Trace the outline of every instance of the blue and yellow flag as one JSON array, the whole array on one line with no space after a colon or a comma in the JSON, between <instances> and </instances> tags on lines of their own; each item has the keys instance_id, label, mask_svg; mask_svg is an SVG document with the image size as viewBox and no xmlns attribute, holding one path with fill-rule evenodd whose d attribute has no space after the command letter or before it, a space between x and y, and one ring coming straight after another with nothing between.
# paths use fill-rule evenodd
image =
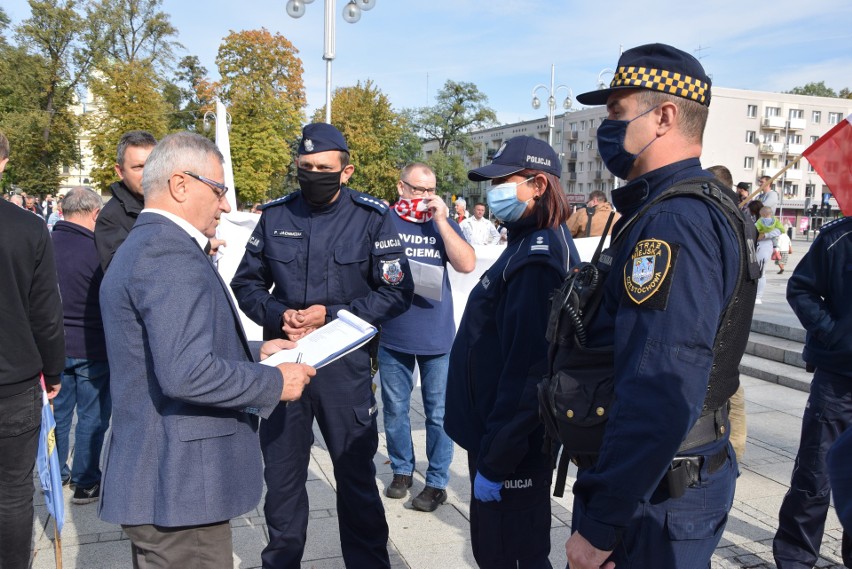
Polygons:
<instances>
[{"instance_id":1,"label":"blue and yellow flag","mask_svg":"<svg viewBox=\"0 0 852 569\"><path fill-rule=\"evenodd\" d=\"M64 522L64 501L62 480L55 439L55 419L45 391L42 391L43 403L37 460L38 472L48 511L55 519L57 535L61 533Z\"/></svg>"}]
</instances>

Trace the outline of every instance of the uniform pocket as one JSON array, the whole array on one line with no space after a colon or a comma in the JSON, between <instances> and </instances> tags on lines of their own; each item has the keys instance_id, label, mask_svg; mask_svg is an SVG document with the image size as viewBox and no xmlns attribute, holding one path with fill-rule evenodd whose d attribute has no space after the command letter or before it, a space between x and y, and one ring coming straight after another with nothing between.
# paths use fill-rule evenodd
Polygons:
<instances>
[{"instance_id":1,"label":"uniform pocket","mask_svg":"<svg viewBox=\"0 0 852 569\"><path fill-rule=\"evenodd\" d=\"M343 291L343 296L347 298L363 296L370 291L368 283L369 277L367 266L369 255L369 247L364 244L360 245L356 243L335 248L332 270L337 284L338 290Z\"/></svg>"},{"instance_id":2,"label":"uniform pocket","mask_svg":"<svg viewBox=\"0 0 852 569\"><path fill-rule=\"evenodd\" d=\"M728 513L724 510L710 510L708 511L671 511L667 513L667 522L669 537L673 541L710 539L723 530L727 521Z\"/></svg>"},{"instance_id":3,"label":"uniform pocket","mask_svg":"<svg viewBox=\"0 0 852 569\"><path fill-rule=\"evenodd\" d=\"M40 388L34 386L23 392L4 399L0 416L0 437L10 437L19 435L37 428L40 424L41 403L40 398Z\"/></svg>"}]
</instances>

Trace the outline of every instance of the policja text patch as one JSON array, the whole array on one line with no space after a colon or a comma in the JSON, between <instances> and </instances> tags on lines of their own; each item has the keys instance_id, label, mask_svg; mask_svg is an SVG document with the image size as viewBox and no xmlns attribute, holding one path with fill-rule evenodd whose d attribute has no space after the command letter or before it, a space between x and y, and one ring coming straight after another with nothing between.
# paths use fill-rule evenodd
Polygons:
<instances>
[{"instance_id":1,"label":"policja text patch","mask_svg":"<svg viewBox=\"0 0 852 569\"><path fill-rule=\"evenodd\" d=\"M628 296L635 304L652 309L665 310L670 290L679 245L655 239L648 239L637 242L630 260L626 263L624 271L624 280L625 290Z\"/></svg>"}]
</instances>

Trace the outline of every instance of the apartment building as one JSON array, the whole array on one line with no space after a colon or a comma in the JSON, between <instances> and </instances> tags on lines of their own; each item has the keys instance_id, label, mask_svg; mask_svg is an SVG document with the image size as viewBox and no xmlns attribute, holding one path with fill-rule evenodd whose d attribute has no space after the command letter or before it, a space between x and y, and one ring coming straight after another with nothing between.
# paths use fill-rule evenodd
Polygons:
<instances>
[{"instance_id":1,"label":"apartment building","mask_svg":"<svg viewBox=\"0 0 852 569\"><path fill-rule=\"evenodd\" d=\"M776 180L774 187L783 198L781 215L788 224L799 227L806 205L821 203L823 194L830 193L823 181L801 155L808 146L852 112L852 99L830 98L714 87L701 162L704 166L725 165L731 170L735 182L746 182L755 187L758 178L763 175L775 176L786 164L801 159ZM622 183L606 170L596 148L596 130L606 115L605 107L588 107L556 116L553 137L553 146L562 159L562 185L571 202L581 204L592 190L603 190L608 194ZM515 136L526 135L548 140L547 117L540 119L490 128L472 133L477 152L463 158L470 168L488 163L503 142ZM470 183L464 195L474 201L483 201L486 183ZM426 141L422 147L427 158L438 147L433 141ZM831 198L832 211L837 212L836 202Z\"/></svg>"}]
</instances>

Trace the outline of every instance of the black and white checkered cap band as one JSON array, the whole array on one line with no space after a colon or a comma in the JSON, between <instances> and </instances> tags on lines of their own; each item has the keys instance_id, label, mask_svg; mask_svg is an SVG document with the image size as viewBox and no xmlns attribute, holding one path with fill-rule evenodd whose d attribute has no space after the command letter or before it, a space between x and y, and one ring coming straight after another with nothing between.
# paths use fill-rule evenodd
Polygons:
<instances>
[{"instance_id":1,"label":"black and white checkered cap band","mask_svg":"<svg viewBox=\"0 0 852 569\"><path fill-rule=\"evenodd\" d=\"M692 100L704 105L709 105L709 85L704 81L679 73L645 67L627 66L618 67L609 88L622 87L636 87L659 91Z\"/></svg>"}]
</instances>

